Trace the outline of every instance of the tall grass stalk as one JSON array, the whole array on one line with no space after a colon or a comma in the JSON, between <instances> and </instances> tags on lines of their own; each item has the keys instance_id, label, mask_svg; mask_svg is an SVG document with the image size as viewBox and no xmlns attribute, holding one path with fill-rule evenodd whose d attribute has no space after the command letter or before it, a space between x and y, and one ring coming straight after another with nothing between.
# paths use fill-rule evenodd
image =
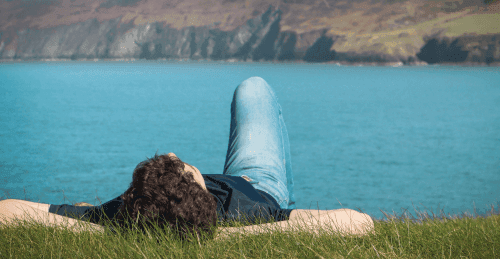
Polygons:
<instances>
[{"instance_id":1,"label":"tall grass stalk","mask_svg":"<svg viewBox=\"0 0 500 259\"><path fill-rule=\"evenodd\" d=\"M301 231L283 233L270 231L257 235L238 234L224 239L208 239L193 237L186 241L182 241L169 229L160 229L155 226L143 232L135 228L113 232L108 228L102 233L82 232L76 233L64 228L47 227L33 221L23 221L16 225L0 225L0 258L462 258L500 258L500 217L493 207L490 215L483 217L475 217L465 213L461 216L439 215L416 211L417 219L408 213L388 215L382 220L375 220L375 232L362 237L343 236L327 228L321 229L320 234L315 235ZM226 226L239 226L239 223L230 223Z\"/></svg>"}]
</instances>

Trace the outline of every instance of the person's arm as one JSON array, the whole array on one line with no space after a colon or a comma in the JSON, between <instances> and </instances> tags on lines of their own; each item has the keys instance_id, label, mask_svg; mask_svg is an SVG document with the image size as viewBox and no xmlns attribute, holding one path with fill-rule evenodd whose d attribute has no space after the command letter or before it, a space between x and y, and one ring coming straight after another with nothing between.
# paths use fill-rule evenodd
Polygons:
<instances>
[{"instance_id":1,"label":"person's arm","mask_svg":"<svg viewBox=\"0 0 500 259\"><path fill-rule=\"evenodd\" d=\"M99 225L70 218L51 213L48 212L48 207L46 211L39 208L47 207L43 204L36 206L36 203L30 202L30 204L22 200L8 199L0 201L0 225L6 225L17 224L16 220L24 220L36 222L46 226L55 227L64 227L70 230L78 233L82 231L104 232L104 227Z\"/></svg>"},{"instance_id":2,"label":"person's arm","mask_svg":"<svg viewBox=\"0 0 500 259\"><path fill-rule=\"evenodd\" d=\"M369 215L348 209L340 209L336 210L292 210L289 220L250 226L240 227L231 227L219 228L219 233L216 239L228 237L234 234L258 234L272 232L306 231L310 233L317 234L322 230L341 233L342 236L349 235L361 236L374 232L374 225L373 221Z\"/></svg>"}]
</instances>

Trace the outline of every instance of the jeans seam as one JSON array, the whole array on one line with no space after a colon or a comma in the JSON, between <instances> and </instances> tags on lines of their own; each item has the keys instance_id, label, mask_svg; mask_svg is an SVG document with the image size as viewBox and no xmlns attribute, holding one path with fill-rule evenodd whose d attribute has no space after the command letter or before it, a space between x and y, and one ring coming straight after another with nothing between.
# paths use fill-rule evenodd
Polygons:
<instances>
[{"instance_id":1,"label":"jeans seam","mask_svg":"<svg viewBox=\"0 0 500 259\"><path fill-rule=\"evenodd\" d=\"M269 86L266 81L266 87L269 91L273 100L278 108L278 119L280 126L280 134L282 146L282 153L284 157L283 160L283 167L285 172L285 176L286 182L284 183L288 196L283 200L278 201L278 205L279 203L280 207L282 202L287 202L286 207L290 201L290 190L288 190L288 181L286 163L286 155L284 141L282 120L284 123L284 120L282 116L282 108L278 101L276 94L270 86Z\"/></svg>"}]
</instances>

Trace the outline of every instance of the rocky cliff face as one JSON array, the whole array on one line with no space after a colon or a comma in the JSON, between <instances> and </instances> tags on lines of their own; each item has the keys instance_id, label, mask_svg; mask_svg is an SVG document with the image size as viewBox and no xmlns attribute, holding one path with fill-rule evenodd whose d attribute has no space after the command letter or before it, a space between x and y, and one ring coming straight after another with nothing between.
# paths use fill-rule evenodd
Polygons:
<instances>
[{"instance_id":1,"label":"rocky cliff face","mask_svg":"<svg viewBox=\"0 0 500 259\"><path fill-rule=\"evenodd\" d=\"M429 63L451 63L470 62L489 63L500 62L500 34L445 36L441 33L430 36L413 35L403 32L392 38L388 35L382 42L377 35L366 38L357 38L341 33L337 34L329 28L305 30L281 29L283 10L271 5L266 10L231 30L222 29L215 24L199 26L175 27L163 21L156 21L138 24L132 20L126 21L121 17L100 21L94 18L80 22L38 29L26 28L9 33L0 32L0 59L8 60L73 59L164 59L271 61L342 62L352 63L357 62L400 62L407 64L423 61ZM133 1L134 5L141 1Z\"/></svg>"},{"instance_id":2,"label":"rocky cliff face","mask_svg":"<svg viewBox=\"0 0 500 259\"><path fill-rule=\"evenodd\" d=\"M0 56L4 59L21 59L25 60L58 58L67 59L110 59L115 58L154 59L171 58L208 59L219 60L223 59L262 60L271 60L275 58L275 42L279 35L280 12L270 9L255 19L249 20L246 24L228 32L206 26L202 27L188 27L180 29L171 28L160 22L135 25L131 22L127 23L120 23L120 18L99 22L95 18L79 23L38 30L28 29L17 32L17 42L12 43L16 48L5 48L5 44L0 45ZM276 48L286 48L286 40L284 45Z\"/></svg>"},{"instance_id":3,"label":"rocky cliff face","mask_svg":"<svg viewBox=\"0 0 500 259\"><path fill-rule=\"evenodd\" d=\"M270 7L262 14L231 31L224 31L207 26L199 27L187 27L180 29L171 28L163 23L159 22L135 25L131 22L127 23L120 23L120 18L112 19L101 23L94 19L79 23L38 30L28 29L19 31L15 48L7 49L0 45L0 57L4 59L19 59L26 60L49 59L159 59L191 59L261 61L279 61L303 59L307 61L334 61L335 51L329 50L333 44L332 36L326 36L324 31L299 35L292 31L280 31L281 10ZM303 38L317 38L310 46Z\"/></svg>"}]
</instances>

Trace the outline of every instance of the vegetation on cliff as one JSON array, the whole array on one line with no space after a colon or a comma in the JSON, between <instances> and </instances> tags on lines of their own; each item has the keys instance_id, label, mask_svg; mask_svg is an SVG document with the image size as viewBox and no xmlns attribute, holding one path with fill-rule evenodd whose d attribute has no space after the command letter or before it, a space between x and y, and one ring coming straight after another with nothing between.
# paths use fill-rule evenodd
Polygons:
<instances>
[{"instance_id":1,"label":"vegetation on cliff","mask_svg":"<svg viewBox=\"0 0 500 259\"><path fill-rule=\"evenodd\" d=\"M303 60L311 62L392 62L415 63L468 62L491 63L500 62L500 1L488 0L359 0L353 1L331 0L217 0L117 0L97 1L75 0L39 0L35 1L3 1L0 5L0 59L87 58L167 58L259 60Z\"/></svg>"}]
</instances>

